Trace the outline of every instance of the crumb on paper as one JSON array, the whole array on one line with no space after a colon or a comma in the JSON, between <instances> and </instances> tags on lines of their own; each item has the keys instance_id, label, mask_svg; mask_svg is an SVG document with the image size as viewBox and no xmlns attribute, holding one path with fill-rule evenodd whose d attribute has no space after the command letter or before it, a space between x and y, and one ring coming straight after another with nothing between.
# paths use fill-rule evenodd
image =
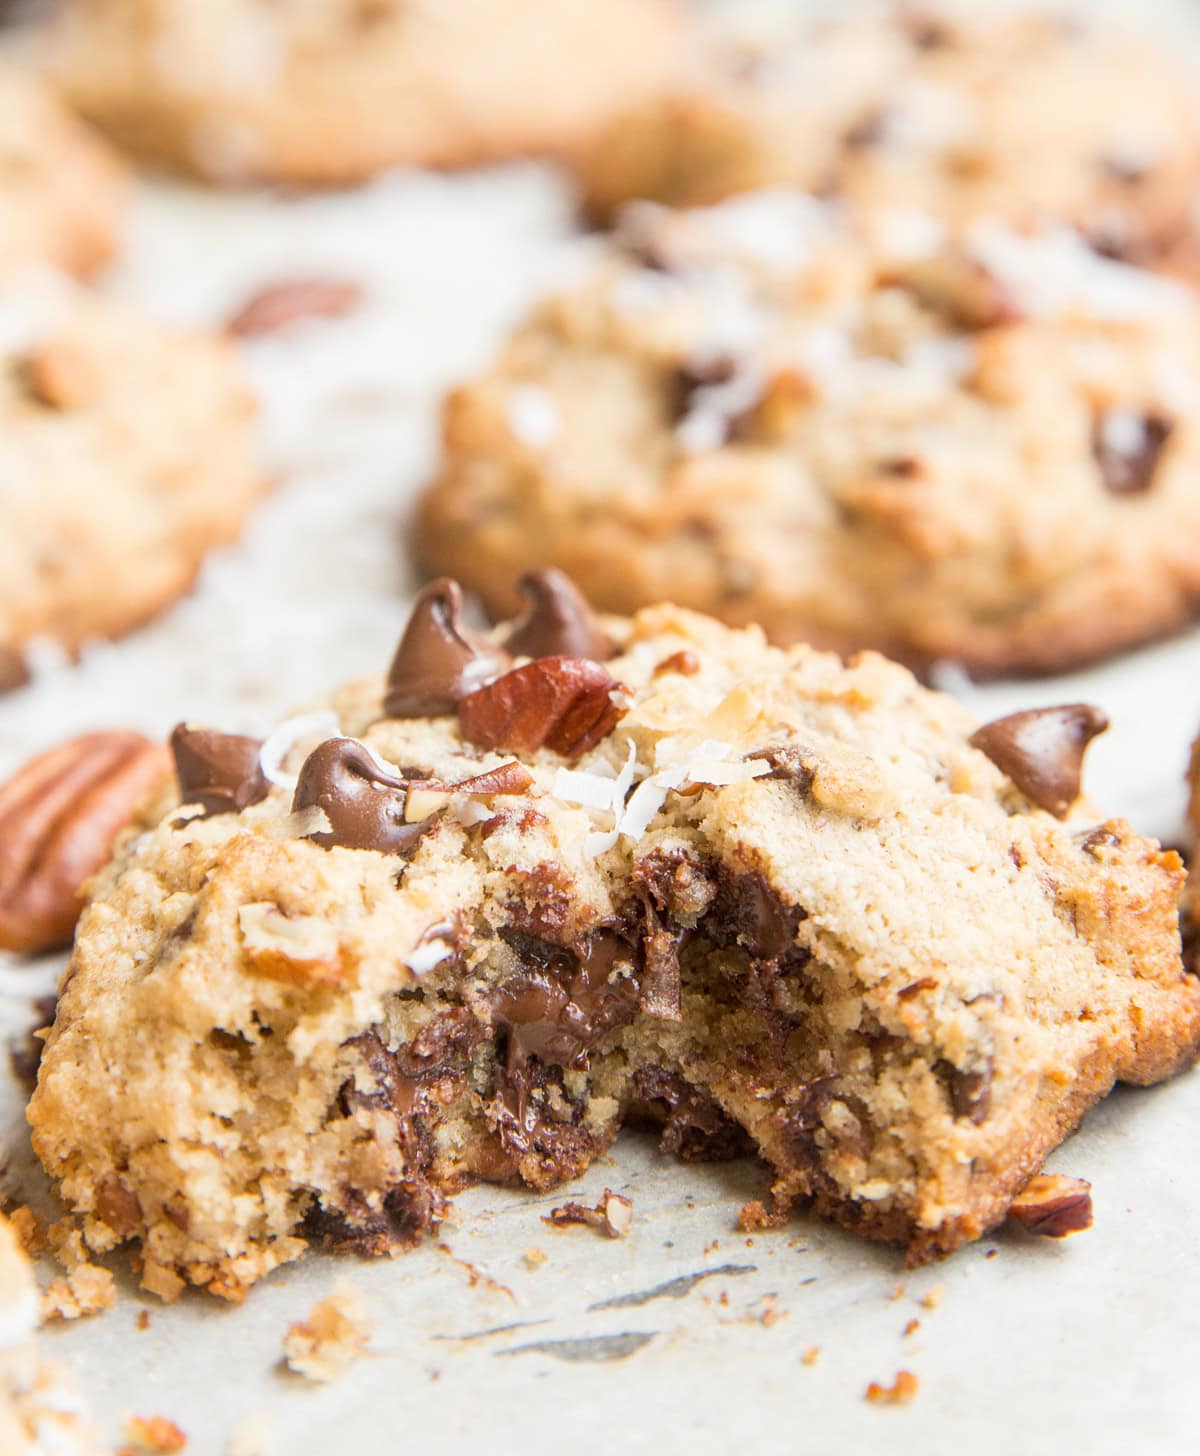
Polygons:
<instances>
[{"instance_id":1,"label":"crumb on paper","mask_svg":"<svg viewBox=\"0 0 1200 1456\"><path fill-rule=\"evenodd\" d=\"M164 1303L169 1304L177 1300L185 1286L183 1280L173 1269L147 1258L143 1266L141 1280L143 1288L159 1297Z\"/></svg>"},{"instance_id":2,"label":"crumb on paper","mask_svg":"<svg viewBox=\"0 0 1200 1456\"><path fill-rule=\"evenodd\" d=\"M81 1263L64 1276L54 1280L43 1293L42 1318L47 1321L56 1319L73 1320L111 1309L116 1302L116 1286L112 1274L104 1268L88 1263Z\"/></svg>"},{"instance_id":3,"label":"crumb on paper","mask_svg":"<svg viewBox=\"0 0 1200 1456\"><path fill-rule=\"evenodd\" d=\"M866 1401L876 1404L896 1405L909 1404L915 1397L919 1388L918 1378L910 1371L901 1369L897 1374L891 1386L885 1386L873 1381L868 1385L864 1397Z\"/></svg>"},{"instance_id":4,"label":"crumb on paper","mask_svg":"<svg viewBox=\"0 0 1200 1456\"><path fill-rule=\"evenodd\" d=\"M35 1211L26 1205L19 1205L7 1216L24 1252L32 1258L46 1251L48 1247L48 1231L46 1221Z\"/></svg>"},{"instance_id":5,"label":"crumb on paper","mask_svg":"<svg viewBox=\"0 0 1200 1456\"><path fill-rule=\"evenodd\" d=\"M136 1326L139 1331L146 1331L150 1326L151 1320L149 1311L144 1309L139 1311L136 1322Z\"/></svg>"},{"instance_id":6,"label":"crumb on paper","mask_svg":"<svg viewBox=\"0 0 1200 1456\"><path fill-rule=\"evenodd\" d=\"M227 1456L267 1456L270 1444L270 1417L264 1412L259 1412L246 1417L241 1421L229 1439L227 1446Z\"/></svg>"},{"instance_id":7,"label":"crumb on paper","mask_svg":"<svg viewBox=\"0 0 1200 1456\"><path fill-rule=\"evenodd\" d=\"M757 1309L752 1304L750 1312L753 1318L764 1327L770 1328L786 1317L788 1312L780 1307L777 1294L766 1294L756 1301Z\"/></svg>"},{"instance_id":8,"label":"crumb on paper","mask_svg":"<svg viewBox=\"0 0 1200 1456\"><path fill-rule=\"evenodd\" d=\"M903 1331L903 1337L910 1337L919 1331L920 1327L920 1320L914 1317L908 1320Z\"/></svg>"},{"instance_id":9,"label":"crumb on paper","mask_svg":"<svg viewBox=\"0 0 1200 1456\"><path fill-rule=\"evenodd\" d=\"M922 1297L920 1301L921 1306L928 1310L936 1310L942 1303L945 1291L943 1284L935 1284Z\"/></svg>"},{"instance_id":10,"label":"crumb on paper","mask_svg":"<svg viewBox=\"0 0 1200 1456\"><path fill-rule=\"evenodd\" d=\"M73 1218L67 1216L56 1221L46 1228L46 1240L48 1246L59 1263L68 1270L89 1262L88 1252L83 1240L82 1231Z\"/></svg>"},{"instance_id":11,"label":"crumb on paper","mask_svg":"<svg viewBox=\"0 0 1200 1456\"><path fill-rule=\"evenodd\" d=\"M719 1251L720 1244L718 1239L714 1239L703 1249L703 1256L706 1257L715 1252Z\"/></svg>"},{"instance_id":12,"label":"crumb on paper","mask_svg":"<svg viewBox=\"0 0 1200 1456\"><path fill-rule=\"evenodd\" d=\"M314 1305L306 1320L292 1324L288 1329L283 1344L285 1359L291 1370L315 1382L326 1382L338 1379L363 1352L371 1335L371 1325L357 1287L342 1279L327 1298Z\"/></svg>"},{"instance_id":13,"label":"crumb on paper","mask_svg":"<svg viewBox=\"0 0 1200 1456\"><path fill-rule=\"evenodd\" d=\"M130 1417L124 1422L123 1433L129 1444L121 1449L117 1456L170 1456L184 1450L188 1444L187 1437L177 1424L160 1415L145 1417Z\"/></svg>"},{"instance_id":14,"label":"crumb on paper","mask_svg":"<svg viewBox=\"0 0 1200 1456\"><path fill-rule=\"evenodd\" d=\"M813 1345L806 1348L801 1358L802 1364L808 1367L814 1366L820 1358L821 1351L819 1346Z\"/></svg>"},{"instance_id":15,"label":"crumb on paper","mask_svg":"<svg viewBox=\"0 0 1200 1456\"><path fill-rule=\"evenodd\" d=\"M552 1210L542 1221L553 1227L563 1227L573 1225L585 1225L595 1228L611 1238L623 1237L631 1231L633 1220L633 1205L631 1199L606 1188L594 1206L589 1206L574 1202L568 1202Z\"/></svg>"},{"instance_id":16,"label":"crumb on paper","mask_svg":"<svg viewBox=\"0 0 1200 1456\"><path fill-rule=\"evenodd\" d=\"M527 1269L535 1271L547 1262L548 1256L544 1251L539 1248L532 1246L524 1252L523 1261Z\"/></svg>"},{"instance_id":17,"label":"crumb on paper","mask_svg":"<svg viewBox=\"0 0 1200 1456\"><path fill-rule=\"evenodd\" d=\"M898 1282L894 1285L889 1298L889 1302L896 1302L904 1296L905 1292L905 1286L903 1282Z\"/></svg>"},{"instance_id":18,"label":"crumb on paper","mask_svg":"<svg viewBox=\"0 0 1200 1456\"><path fill-rule=\"evenodd\" d=\"M780 1205L770 1209L760 1200L750 1200L739 1208L737 1219L737 1229L743 1233L758 1232L781 1227L790 1218L790 1210L786 1205Z\"/></svg>"}]
</instances>

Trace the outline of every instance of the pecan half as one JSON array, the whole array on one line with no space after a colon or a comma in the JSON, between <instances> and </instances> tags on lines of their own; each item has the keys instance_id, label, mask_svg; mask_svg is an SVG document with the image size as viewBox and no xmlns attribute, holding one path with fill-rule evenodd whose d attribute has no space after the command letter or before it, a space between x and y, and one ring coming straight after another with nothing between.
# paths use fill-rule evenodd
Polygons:
<instances>
[{"instance_id":1,"label":"pecan half","mask_svg":"<svg viewBox=\"0 0 1200 1456\"><path fill-rule=\"evenodd\" d=\"M170 771L166 748L130 731L105 731L84 735L30 760L0 791L0 949L33 954L69 943L82 905L80 893L85 882L107 862L117 833L128 824L140 799Z\"/></svg>"},{"instance_id":2,"label":"pecan half","mask_svg":"<svg viewBox=\"0 0 1200 1456\"><path fill-rule=\"evenodd\" d=\"M358 283L327 279L298 279L264 287L247 299L226 324L227 332L236 337L254 337L278 332L298 322L314 318L340 318L352 311L362 301L363 289Z\"/></svg>"},{"instance_id":3,"label":"pecan half","mask_svg":"<svg viewBox=\"0 0 1200 1456\"><path fill-rule=\"evenodd\" d=\"M613 729L625 711L613 701L612 694L618 686L603 667L591 660L578 657L560 656L539 659L511 671L460 700L457 711L463 736L480 747L532 752L545 746L567 758L575 758L596 745Z\"/></svg>"},{"instance_id":4,"label":"pecan half","mask_svg":"<svg viewBox=\"0 0 1200 1456\"><path fill-rule=\"evenodd\" d=\"M1009 1217L1031 1232L1045 1237L1060 1238L1091 1228L1093 1221L1091 1186L1086 1180L1058 1174L1042 1174L1034 1177L1014 1200L1009 1210Z\"/></svg>"}]
</instances>

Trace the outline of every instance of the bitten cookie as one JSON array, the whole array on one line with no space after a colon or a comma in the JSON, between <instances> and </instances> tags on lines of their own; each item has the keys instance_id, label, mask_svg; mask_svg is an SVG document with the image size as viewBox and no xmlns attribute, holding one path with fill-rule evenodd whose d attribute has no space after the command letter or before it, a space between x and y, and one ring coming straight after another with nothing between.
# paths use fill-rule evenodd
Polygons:
<instances>
[{"instance_id":1,"label":"bitten cookie","mask_svg":"<svg viewBox=\"0 0 1200 1456\"><path fill-rule=\"evenodd\" d=\"M40 1321L40 1297L34 1276L11 1222L0 1213L0 1449L8 1456L40 1456L44 1453L59 1453L63 1456L85 1456L100 1449L78 1397L59 1368L39 1361L33 1337Z\"/></svg>"},{"instance_id":2,"label":"bitten cookie","mask_svg":"<svg viewBox=\"0 0 1200 1456\"><path fill-rule=\"evenodd\" d=\"M16 277L1 293L0 484L4 529L0 534L0 680L20 681L25 650L34 639L48 638L73 654L91 638L114 636L142 623L188 589L207 551L234 538L266 482L252 449L253 403L227 346L213 337L170 331L74 287L58 276L39 274Z\"/></svg>"},{"instance_id":3,"label":"bitten cookie","mask_svg":"<svg viewBox=\"0 0 1200 1456\"><path fill-rule=\"evenodd\" d=\"M122 163L105 142L70 114L49 89L6 62L0 66L0 277L33 262L45 262L79 275L91 273L105 263L116 249L128 188L128 176Z\"/></svg>"},{"instance_id":4,"label":"bitten cookie","mask_svg":"<svg viewBox=\"0 0 1200 1456\"><path fill-rule=\"evenodd\" d=\"M243 0L69 0L54 38L51 65L71 100L122 144L142 157L219 179L275 179L314 184L343 183L398 165L464 167L528 153L557 153L576 145L620 107L659 87L672 69L682 23L671 0L426 0L333 0L317 5L297 0L267 6Z\"/></svg>"},{"instance_id":5,"label":"bitten cookie","mask_svg":"<svg viewBox=\"0 0 1200 1456\"><path fill-rule=\"evenodd\" d=\"M626 198L650 198L676 205L709 204L733 193L781 183L837 196L866 211L899 205L921 207L958 224L986 215L1022 225L1051 218L1072 222L1106 250L1135 262L1194 265L1194 199L1200 187L1200 100L1193 77L1162 46L1084 17L997 13L990 7L890 4L841 6L833 16L788 22L782 31L752 42L715 39L692 60L692 76L616 118L581 159L584 187L593 210L604 215Z\"/></svg>"},{"instance_id":6,"label":"bitten cookie","mask_svg":"<svg viewBox=\"0 0 1200 1456\"><path fill-rule=\"evenodd\" d=\"M802 646L788 651L669 605L597 622L566 578L547 572L527 581L528 614L481 637L462 625L460 589L447 578L422 592L387 677L345 687L326 710L287 721L264 743L186 724L172 737L178 776L93 886L29 1111L37 1154L95 1250L140 1243L145 1285L170 1299L189 1280L231 1298L314 1242L378 1253L413 1240L442 1217L446 1195L475 1178L549 1188L585 1169L628 1117L659 1124L663 1149L697 1159L755 1149L772 1168L778 1212L800 1198L867 1236L901 1243L915 1261L952 1249L998 1222L1052 1149L1115 1082L1153 1083L1191 1061L1200 1031L1200 987L1182 970L1176 914L1180 861L1079 800L1081 758L1105 718L1079 703L976 725L962 708L874 653L849 664Z\"/></svg>"},{"instance_id":7,"label":"bitten cookie","mask_svg":"<svg viewBox=\"0 0 1200 1456\"><path fill-rule=\"evenodd\" d=\"M1023 235L993 223L976 223L955 243L926 214L890 214L853 228L836 207L793 192L762 192L708 210L674 213L646 203L627 211L617 242L584 282L544 303L513 337L490 372L452 393L445 406L443 463L416 520L416 551L428 570L455 573L500 613L514 608L512 582L521 571L551 563L569 572L602 608L624 612L666 597L736 624L761 623L776 641L803 639L843 651L872 646L917 666L951 657L978 674L1062 670L1168 631L1188 620L1200 598L1200 309L1183 284L1103 258L1065 229Z\"/></svg>"}]
</instances>

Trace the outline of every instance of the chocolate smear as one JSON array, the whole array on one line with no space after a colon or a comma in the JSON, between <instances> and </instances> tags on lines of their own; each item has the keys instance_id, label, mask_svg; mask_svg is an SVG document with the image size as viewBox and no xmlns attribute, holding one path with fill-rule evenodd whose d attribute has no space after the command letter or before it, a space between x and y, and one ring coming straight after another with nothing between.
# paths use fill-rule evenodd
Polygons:
<instances>
[{"instance_id":1,"label":"chocolate smear","mask_svg":"<svg viewBox=\"0 0 1200 1456\"><path fill-rule=\"evenodd\" d=\"M418 596L388 673L384 704L384 712L391 718L429 717L452 713L462 698L496 679L512 665L507 652L464 627L461 620L463 600L461 586L451 578L443 577L431 582Z\"/></svg>"},{"instance_id":2,"label":"chocolate smear","mask_svg":"<svg viewBox=\"0 0 1200 1456\"><path fill-rule=\"evenodd\" d=\"M520 579L519 587L528 604L527 612L512 628L505 645L510 655L537 659L556 656L568 656L603 661L612 656L613 644L599 626L585 597L566 574L554 567L528 573Z\"/></svg>"},{"instance_id":3,"label":"chocolate smear","mask_svg":"<svg viewBox=\"0 0 1200 1456\"><path fill-rule=\"evenodd\" d=\"M338 737L324 741L306 759L300 771L292 806L294 811L315 807L323 811L329 820L330 830L314 832L306 837L326 849L335 846L397 854L409 853L431 826L429 819L415 823L405 823L408 782L386 771L363 744L354 739Z\"/></svg>"},{"instance_id":4,"label":"chocolate smear","mask_svg":"<svg viewBox=\"0 0 1200 1456\"><path fill-rule=\"evenodd\" d=\"M200 804L206 817L238 812L263 800L269 792L270 785L262 771L260 759L262 740L179 724L173 731L169 741L183 804Z\"/></svg>"},{"instance_id":5,"label":"chocolate smear","mask_svg":"<svg viewBox=\"0 0 1200 1456\"><path fill-rule=\"evenodd\" d=\"M1092 448L1104 485L1110 493L1119 496L1140 494L1150 488L1157 473L1162 453L1174 428L1173 421L1161 415L1140 413L1129 409L1117 409L1098 415L1093 427Z\"/></svg>"},{"instance_id":6,"label":"chocolate smear","mask_svg":"<svg viewBox=\"0 0 1200 1456\"><path fill-rule=\"evenodd\" d=\"M1059 818L1064 818L1080 794L1083 758L1089 742L1109 727L1108 716L1090 705L1077 703L1056 707L1018 712L996 720L978 729L969 740L971 745L984 753L1028 799Z\"/></svg>"}]
</instances>

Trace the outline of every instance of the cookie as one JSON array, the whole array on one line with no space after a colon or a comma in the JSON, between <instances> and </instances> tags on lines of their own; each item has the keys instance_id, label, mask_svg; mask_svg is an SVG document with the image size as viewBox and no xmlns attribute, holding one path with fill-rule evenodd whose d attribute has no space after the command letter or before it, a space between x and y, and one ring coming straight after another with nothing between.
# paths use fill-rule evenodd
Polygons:
<instances>
[{"instance_id":1,"label":"cookie","mask_svg":"<svg viewBox=\"0 0 1200 1456\"><path fill-rule=\"evenodd\" d=\"M395 166L462 167L530 153L556 153L576 145L619 106L650 92L673 67L681 22L670 0L483 0L332 0L319 6L298 0L267 6L248 0L212 0L200 8L187 0L69 0L54 40L51 64L70 99L121 144L148 160L223 180L269 179L308 184L343 184Z\"/></svg>"},{"instance_id":2,"label":"cookie","mask_svg":"<svg viewBox=\"0 0 1200 1456\"><path fill-rule=\"evenodd\" d=\"M28 647L43 638L74 654L90 639L115 636L149 619L189 588L208 550L233 540L266 482L252 449L253 404L227 344L212 337L169 330L88 293L52 274L16 277L0 294L0 346L4 365L0 387L0 491L5 529L0 535L0 681L19 682Z\"/></svg>"},{"instance_id":3,"label":"cookie","mask_svg":"<svg viewBox=\"0 0 1200 1456\"><path fill-rule=\"evenodd\" d=\"M1200 985L1182 970L1176 911L1180 861L1079 799L1082 754L1104 716L1079 703L977 726L964 709L874 653L847 664L806 647L774 649L755 628L737 631L669 605L597 622L567 579L549 572L528 583L529 614L481 636L463 624L461 590L447 578L421 593L387 676L346 686L326 708L286 721L264 742L183 724L172 737L178 774L93 885L29 1110L36 1152L94 1250L138 1242L146 1286L170 1299L189 1281L231 1298L314 1243L378 1253L412 1242L444 1215L447 1194L478 1178L549 1189L585 1169L627 1119L657 1124L664 1150L699 1159L756 1150L772 1170L777 1214L799 1199L867 1236L903 1244L914 1261L951 1250L997 1223L1055 1146L1114 1082L1153 1083L1191 1061L1200 1031Z\"/></svg>"},{"instance_id":4,"label":"cookie","mask_svg":"<svg viewBox=\"0 0 1200 1456\"><path fill-rule=\"evenodd\" d=\"M803 639L842 651L873 646L920 668L949 657L979 675L1063 670L1176 628L1194 614L1200 593L1200 444L1194 404L1200 396L1200 314L1193 294L1178 282L1101 257L1065 229L1022 235L992 223L975 224L956 242L926 214L892 214L855 227L836 206L790 192L764 192L688 213L641 203L625 215L620 240L581 283L545 302L510 340L489 372L453 392L445 405L443 463L419 510L414 541L426 569L457 575L499 614L515 608L511 582L523 571L552 563L569 572L601 608L625 613L665 597L736 624L761 623L777 641Z\"/></svg>"},{"instance_id":5,"label":"cookie","mask_svg":"<svg viewBox=\"0 0 1200 1456\"><path fill-rule=\"evenodd\" d=\"M0 66L0 277L31 263L44 262L79 275L92 273L112 257L117 245L129 187L127 170L107 145L67 111L47 87L6 62Z\"/></svg>"},{"instance_id":6,"label":"cookie","mask_svg":"<svg viewBox=\"0 0 1200 1456\"><path fill-rule=\"evenodd\" d=\"M9 1456L32 1456L51 1451L67 1456L85 1456L100 1449L76 1395L59 1368L39 1361L33 1337L40 1321L41 1301L34 1275L11 1222L0 1213L0 1448Z\"/></svg>"},{"instance_id":7,"label":"cookie","mask_svg":"<svg viewBox=\"0 0 1200 1456\"><path fill-rule=\"evenodd\" d=\"M642 197L677 205L709 204L737 192L782 184L840 196L857 208L918 207L958 224L989 216L1020 225L1052 219L1070 221L1106 250L1131 261L1170 264L1193 252L1193 200L1200 185L1200 102L1192 76L1162 46L1080 17L996 13L986 7L855 5L815 21L790 21L782 34L714 43L693 61L691 77L616 118L579 163L592 210L605 215L624 199Z\"/></svg>"}]
</instances>

